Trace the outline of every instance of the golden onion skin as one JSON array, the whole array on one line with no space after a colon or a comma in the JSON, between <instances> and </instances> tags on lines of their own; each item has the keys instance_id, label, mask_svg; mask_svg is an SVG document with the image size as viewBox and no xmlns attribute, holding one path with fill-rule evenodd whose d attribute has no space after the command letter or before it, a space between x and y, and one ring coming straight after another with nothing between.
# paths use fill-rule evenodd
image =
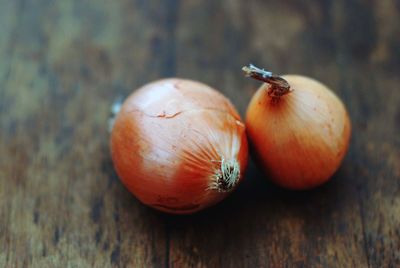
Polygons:
<instances>
[{"instance_id":1,"label":"golden onion skin","mask_svg":"<svg viewBox=\"0 0 400 268\"><path fill-rule=\"evenodd\" d=\"M164 79L147 84L128 97L116 118L111 137L111 152L114 166L121 180L128 189L143 203L154 208L165 212L177 214L189 214L206 208L224 199L237 185L242 179L247 165L248 151L244 124L230 101L217 91L206 85L195 81L180 79ZM217 180L230 172L234 175L234 179L225 183Z\"/></svg>"},{"instance_id":2,"label":"golden onion skin","mask_svg":"<svg viewBox=\"0 0 400 268\"><path fill-rule=\"evenodd\" d=\"M246 118L247 133L259 166L264 170L270 180L285 188L297 190L309 189L325 183L333 175L340 165L348 149L351 132L351 123L347 112L342 102L331 90L321 83L313 79L297 75L285 75L281 77L287 81L291 88L290 92L276 99L271 98L268 94L269 84L264 83L254 95L248 107Z\"/></svg>"}]
</instances>

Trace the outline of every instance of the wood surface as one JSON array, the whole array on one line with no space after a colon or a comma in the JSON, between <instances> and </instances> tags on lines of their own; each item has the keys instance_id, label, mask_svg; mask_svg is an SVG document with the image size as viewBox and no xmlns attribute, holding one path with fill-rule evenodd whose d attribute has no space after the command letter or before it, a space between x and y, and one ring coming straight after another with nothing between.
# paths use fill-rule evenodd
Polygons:
<instances>
[{"instance_id":1,"label":"wood surface","mask_svg":"<svg viewBox=\"0 0 400 268\"><path fill-rule=\"evenodd\" d=\"M388 0L314 0L302 1L260 0L182 1L128 0L110 1L0 0L0 267L400 267L400 2ZM353 123L353 131L350 150L342 166L329 183L312 191L294 192L281 189L268 182L251 162L245 181L234 194L217 206L191 216L168 216L143 206L122 186L113 169L108 146L107 121L110 115L110 106L116 98L125 96L143 84L158 78L174 76L199 80L218 89L231 99L242 115L259 83L243 77L240 67L251 62L279 73L296 73L313 77L323 82L339 95L347 106Z\"/></svg>"}]
</instances>

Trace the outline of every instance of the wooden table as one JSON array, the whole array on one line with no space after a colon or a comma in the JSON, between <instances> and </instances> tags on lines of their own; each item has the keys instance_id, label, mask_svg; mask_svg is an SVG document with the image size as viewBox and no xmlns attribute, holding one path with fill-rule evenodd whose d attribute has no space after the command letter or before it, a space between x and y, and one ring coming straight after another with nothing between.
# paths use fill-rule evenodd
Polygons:
<instances>
[{"instance_id":1,"label":"wooden table","mask_svg":"<svg viewBox=\"0 0 400 268\"><path fill-rule=\"evenodd\" d=\"M353 0L267 1L122 0L108 1L0 0L0 267L325 267L400 267L400 2L388 0L362 1ZM296 73L310 76L324 82L340 96L347 106L353 122L353 132L350 150L341 168L329 183L315 190L303 192L285 191L268 182L252 163L245 181L233 195L215 207L191 216L168 216L143 206L122 186L113 169L108 148L107 121L110 115L110 105L119 96L125 96L145 83L163 77L177 76L202 81L218 89L228 96L243 116L249 100L259 83L242 77L241 66L251 62L279 73Z\"/></svg>"}]
</instances>

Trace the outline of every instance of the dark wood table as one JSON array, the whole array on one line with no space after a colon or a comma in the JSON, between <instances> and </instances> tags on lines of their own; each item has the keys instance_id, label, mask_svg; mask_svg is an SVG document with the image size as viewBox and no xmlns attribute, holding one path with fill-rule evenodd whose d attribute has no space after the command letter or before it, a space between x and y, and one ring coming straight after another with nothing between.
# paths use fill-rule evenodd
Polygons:
<instances>
[{"instance_id":1,"label":"dark wood table","mask_svg":"<svg viewBox=\"0 0 400 268\"><path fill-rule=\"evenodd\" d=\"M128 0L108 1L0 0L0 267L326 267L400 267L400 1L317 0L303 1L261 1ZM314 190L302 192L287 191L270 184L252 163L249 168L245 181L234 194L217 206L191 216L169 216L143 206L122 185L114 172L109 154L107 124L112 102L119 96L125 96L143 84L159 78L175 76L199 80L216 88L229 97L243 116L250 98L259 84L243 77L240 67L250 62L280 73L297 73L313 77L325 83L339 95L347 106L352 119L353 131L350 150L342 166L329 183Z\"/></svg>"}]
</instances>

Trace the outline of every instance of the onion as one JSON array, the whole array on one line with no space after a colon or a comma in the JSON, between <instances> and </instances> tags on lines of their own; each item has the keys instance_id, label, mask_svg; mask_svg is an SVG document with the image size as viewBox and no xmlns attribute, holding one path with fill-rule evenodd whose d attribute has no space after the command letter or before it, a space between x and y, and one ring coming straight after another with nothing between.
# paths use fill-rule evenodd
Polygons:
<instances>
[{"instance_id":1,"label":"onion","mask_svg":"<svg viewBox=\"0 0 400 268\"><path fill-rule=\"evenodd\" d=\"M199 82L179 79L165 79L145 85L127 98L116 118L112 129L111 140L111 152L114 165L118 175L126 187L143 203L161 211L178 214L184 214L196 212L220 201L228 195L238 184L241 180L247 164L248 149L244 126L239 115L229 100L215 90Z\"/></svg>"},{"instance_id":2,"label":"onion","mask_svg":"<svg viewBox=\"0 0 400 268\"><path fill-rule=\"evenodd\" d=\"M248 136L258 162L271 180L282 187L299 190L312 188L324 183L333 175L340 165L348 149L351 130L350 119L342 102L335 94L324 85L313 79L297 75L276 76L269 72L251 65L243 68L247 75L265 82L254 95L248 107L246 118L246 125Z\"/></svg>"}]
</instances>

